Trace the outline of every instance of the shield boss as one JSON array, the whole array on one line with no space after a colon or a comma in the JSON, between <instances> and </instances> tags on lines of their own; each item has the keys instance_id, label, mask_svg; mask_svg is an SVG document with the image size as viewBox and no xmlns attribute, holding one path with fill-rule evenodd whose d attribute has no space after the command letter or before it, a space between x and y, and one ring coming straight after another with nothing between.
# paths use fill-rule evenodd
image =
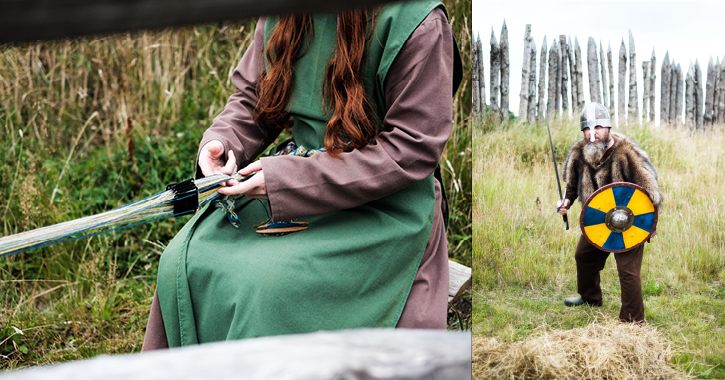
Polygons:
<instances>
[{"instance_id":1,"label":"shield boss","mask_svg":"<svg viewBox=\"0 0 725 380\"><path fill-rule=\"evenodd\" d=\"M621 252L633 249L642 244L650 237L655 230L658 218L658 214L645 190L635 184L623 182L617 182L603 187L593 193L583 205L580 217L580 225L583 235L594 245L603 250L610 252Z\"/></svg>"}]
</instances>

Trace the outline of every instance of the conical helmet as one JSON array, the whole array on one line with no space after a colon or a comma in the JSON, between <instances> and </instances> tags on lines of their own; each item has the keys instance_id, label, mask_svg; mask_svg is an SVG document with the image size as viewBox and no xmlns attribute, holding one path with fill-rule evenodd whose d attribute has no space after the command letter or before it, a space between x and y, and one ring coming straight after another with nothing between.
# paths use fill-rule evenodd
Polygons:
<instances>
[{"instance_id":1,"label":"conical helmet","mask_svg":"<svg viewBox=\"0 0 725 380\"><path fill-rule=\"evenodd\" d=\"M607 127L612 127L609 111L604 105L595 102L591 102L584 107L580 115L581 127L582 132L587 128L591 128L590 131L593 131L594 127L598 126Z\"/></svg>"}]
</instances>

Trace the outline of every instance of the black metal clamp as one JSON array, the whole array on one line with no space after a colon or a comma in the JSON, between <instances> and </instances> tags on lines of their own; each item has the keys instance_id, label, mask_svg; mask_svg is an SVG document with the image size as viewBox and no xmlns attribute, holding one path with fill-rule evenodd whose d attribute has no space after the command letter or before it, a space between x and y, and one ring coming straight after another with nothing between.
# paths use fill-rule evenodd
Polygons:
<instances>
[{"instance_id":1,"label":"black metal clamp","mask_svg":"<svg viewBox=\"0 0 725 380\"><path fill-rule=\"evenodd\" d=\"M167 190L173 190L176 196L171 201L174 207L174 215L182 215L196 212L198 205L198 190L192 178L188 179L188 180L173 184L167 186Z\"/></svg>"}]
</instances>

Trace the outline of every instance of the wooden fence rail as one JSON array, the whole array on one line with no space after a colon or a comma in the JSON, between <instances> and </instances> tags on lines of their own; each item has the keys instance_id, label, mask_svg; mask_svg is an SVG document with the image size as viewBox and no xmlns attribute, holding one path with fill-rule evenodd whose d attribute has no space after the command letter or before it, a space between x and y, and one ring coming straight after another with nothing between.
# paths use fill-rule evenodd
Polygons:
<instances>
[{"instance_id":1,"label":"wooden fence rail","mask_svg":"<svg viewBox=\"0 0 725 380\"><path fill-rule=\"evenodd\" d=\"M88 380L92 379L127 380L173 379L178 380L205 379L291 380L314 379L324 380L358 379L402 380L409 379L452 380L471 378L471 333L439 330L361 329L259 338L206 344L175 349L123 355L102 355L91 359L4 373L0 376L1 380Z\"/></svg>"},{"instance_id":2,"label":"wooden fence rail","mask_svg":"<svg viewBox=\"0 0 725 380\"><path fill-rule=\"evenodd\" d=\"M157 28L242 19L261 15L332 11L374 5L388 2L384 0L268 0L264 1L248 0L116 0L0 0L0 42L44 40L145 29Z\"/></svg>"}]
</instances>

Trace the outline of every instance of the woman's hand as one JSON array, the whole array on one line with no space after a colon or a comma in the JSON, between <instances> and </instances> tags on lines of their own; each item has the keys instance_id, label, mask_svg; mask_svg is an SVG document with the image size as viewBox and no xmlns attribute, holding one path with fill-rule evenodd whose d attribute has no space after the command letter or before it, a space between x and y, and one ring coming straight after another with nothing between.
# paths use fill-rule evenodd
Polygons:
<instances>
[{"instance_id":1,"label":"woman's hand","mask_svg":"<svg viewBox=\"0 0 725 380\"><path fill-rule=\"evenodd\" d=\"M225 164L222 159L224 147L221 141L217 140L212 140L207 143L202 148L199 155L198 164L204 176L209 176L215 174L219 174L232 175L237 169L236 159L232 150L228 151L228 159Z\"/></svg>"},{"instance_id":2,"label":"woman's hand","mask_svg":"<svg viewBox=\"0 0 725 380\"><path fill-rule=\"evenodd\" d=\"M218 192L225 195L233 195L242 194L247 196L247 197L259 199L269 199L267 194L266 185L262 168L261 161L257 161L238 171L240 175L248 175L255 172L257 173L255 175L243 182L238 182L234 180L227 181L226 186L219 189Z\"/></svg>"}]
</instances>

